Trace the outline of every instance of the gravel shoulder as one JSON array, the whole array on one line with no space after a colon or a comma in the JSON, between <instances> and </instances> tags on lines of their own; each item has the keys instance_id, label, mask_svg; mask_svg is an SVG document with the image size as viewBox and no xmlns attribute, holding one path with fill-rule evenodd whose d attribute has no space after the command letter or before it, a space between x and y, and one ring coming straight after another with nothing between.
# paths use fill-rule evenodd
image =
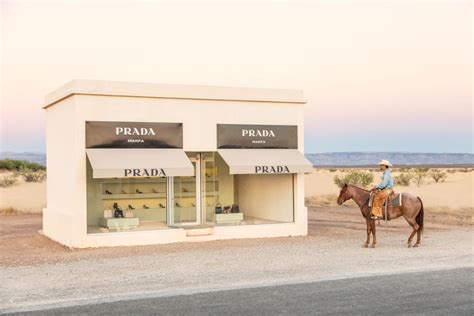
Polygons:
<instances>
[{"instance_id":1,"label":"gravel shoulder","mask_svg":"<svg viewBox=\"0 0 474 316\"><path fill-rule=\"evenodd\" d=\"M162 296L281 284L286 284L377 275L387 275L408 272L439 270L473 266L471 226L452 226L427 223L421 248L408 248L404 245L411 230L402 218L390 222L388 227L378 227L378 247L374 249L361 248L365 238L365 224L358 209L349 207L332 208L312 208L309 213L309 236L265 239L235 240L135 247L122 247L76 250L67 249L36 233L41 226L41 216L0 216L0 311L9 311L55 305L62 306L154 296Z\"/></svg>"}]
</instances>

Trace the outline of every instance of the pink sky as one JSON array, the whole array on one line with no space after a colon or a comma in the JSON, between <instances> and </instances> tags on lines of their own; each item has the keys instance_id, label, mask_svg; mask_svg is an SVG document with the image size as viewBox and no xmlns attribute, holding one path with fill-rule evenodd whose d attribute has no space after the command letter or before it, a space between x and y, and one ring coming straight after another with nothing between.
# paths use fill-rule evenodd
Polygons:
<instances>
[{"instance_id":1,"label":"pink sky","mask_svg":"<svg viewBox=\"0 0 474 316\"><path fill-rule=\"evenodd\" d=\"M30 151L44 151L44 114L40 108L45 94L74 78L128 81L304 89L309 102L306 109L306 152L357 151L472 152L472 7L470 1L335 1L262 1L189 3L184 1L171 2L94 1L68 2L50 1L2 1L1 36L2 61L1 76L1 150Z\"/></svg>"}]
</instances>

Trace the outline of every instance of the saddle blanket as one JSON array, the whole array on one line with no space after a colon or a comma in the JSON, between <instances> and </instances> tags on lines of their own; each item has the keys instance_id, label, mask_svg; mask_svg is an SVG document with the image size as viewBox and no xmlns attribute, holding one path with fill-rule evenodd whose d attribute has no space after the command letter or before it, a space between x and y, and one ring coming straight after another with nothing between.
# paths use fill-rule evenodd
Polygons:
<instances>
[{"instance_id":1,"label":"saddle blanket","mask_svg":"<svg viewBox=\"0 0 474 316\"><path fill-rule=\"evenodd\" d=\"M387 197L383 205L384 207L387 203L388 200L389 204L389 205L399 207L397 206L402 206L402 197L403 193L394 193ZM369 201L369 207L372 207L373 199L375 195L372 191L370 194Z\"/></svg>"}]
</instances>

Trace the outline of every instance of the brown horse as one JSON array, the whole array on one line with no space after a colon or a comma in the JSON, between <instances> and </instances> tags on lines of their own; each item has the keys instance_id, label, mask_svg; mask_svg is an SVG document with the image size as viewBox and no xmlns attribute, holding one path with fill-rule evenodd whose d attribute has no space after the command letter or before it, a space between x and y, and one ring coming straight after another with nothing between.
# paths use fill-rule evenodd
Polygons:
<instances>
[{"instance_id":1,"label":"brown horse","mask_svg":"<svg viewBox=\"0 0 474 316\"><path fill-rule=\"evenodd\" d=\"M423 204L420 198L403 192L402 199L402 206L390 206L387 211L390 219L394 219L403 216L408 223L413 229L413 231L409 237L407 243L408 247L412 247L412 240L416 232L417 235L417 241L414 247L418 247L421 243L421 235L424 224L424 213ZM370 235L372 232L373 238L371 248L375 248L376 242L376 229L375 220L371 219L371 209L369 206L369 201L370 191L351 185L345 184L341 190L337 202L340 205L351 198L359 207L363 216L366 220L367 228L367 238L364 246L368 247L370 243Z\"/></svg>"}]
</instances>

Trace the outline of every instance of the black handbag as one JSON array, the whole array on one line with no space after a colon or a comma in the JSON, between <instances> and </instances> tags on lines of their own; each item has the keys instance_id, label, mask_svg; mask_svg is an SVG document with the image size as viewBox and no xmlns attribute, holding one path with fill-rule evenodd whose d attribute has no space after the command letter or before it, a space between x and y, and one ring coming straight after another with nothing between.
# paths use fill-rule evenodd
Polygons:
<instances>
[{"instance_id":1,"label":"black handbag","mask_svg":"<svg viewBox=\"0 0 474 316\"><path fill-rule=\"evenodd\" d=\"M217 205L216 203L215 210L215 214L222 214L222 206L219 202Z\"/></svg>"},{"instance_id":2,"label":"black handbag","mask_svg":"<svg viewBox=\"0 0 474 316\"><path fill-rule=\"evenodd\" d=\"M114 218L121 218L125 217L123 215L123 210L119 207L117 203L114 203L113 207L114 209Z\"/></svg>"},{"instance_id":3,"label":"black handbag","mask_svg":"<svg viewBox=\"0 0 474 316\"><path fill-rule=\"evenodd\" d=\"M231 211L231 213L240 213L240 210L238 204L232 204Z\"/></svg>"}]
</instances>

